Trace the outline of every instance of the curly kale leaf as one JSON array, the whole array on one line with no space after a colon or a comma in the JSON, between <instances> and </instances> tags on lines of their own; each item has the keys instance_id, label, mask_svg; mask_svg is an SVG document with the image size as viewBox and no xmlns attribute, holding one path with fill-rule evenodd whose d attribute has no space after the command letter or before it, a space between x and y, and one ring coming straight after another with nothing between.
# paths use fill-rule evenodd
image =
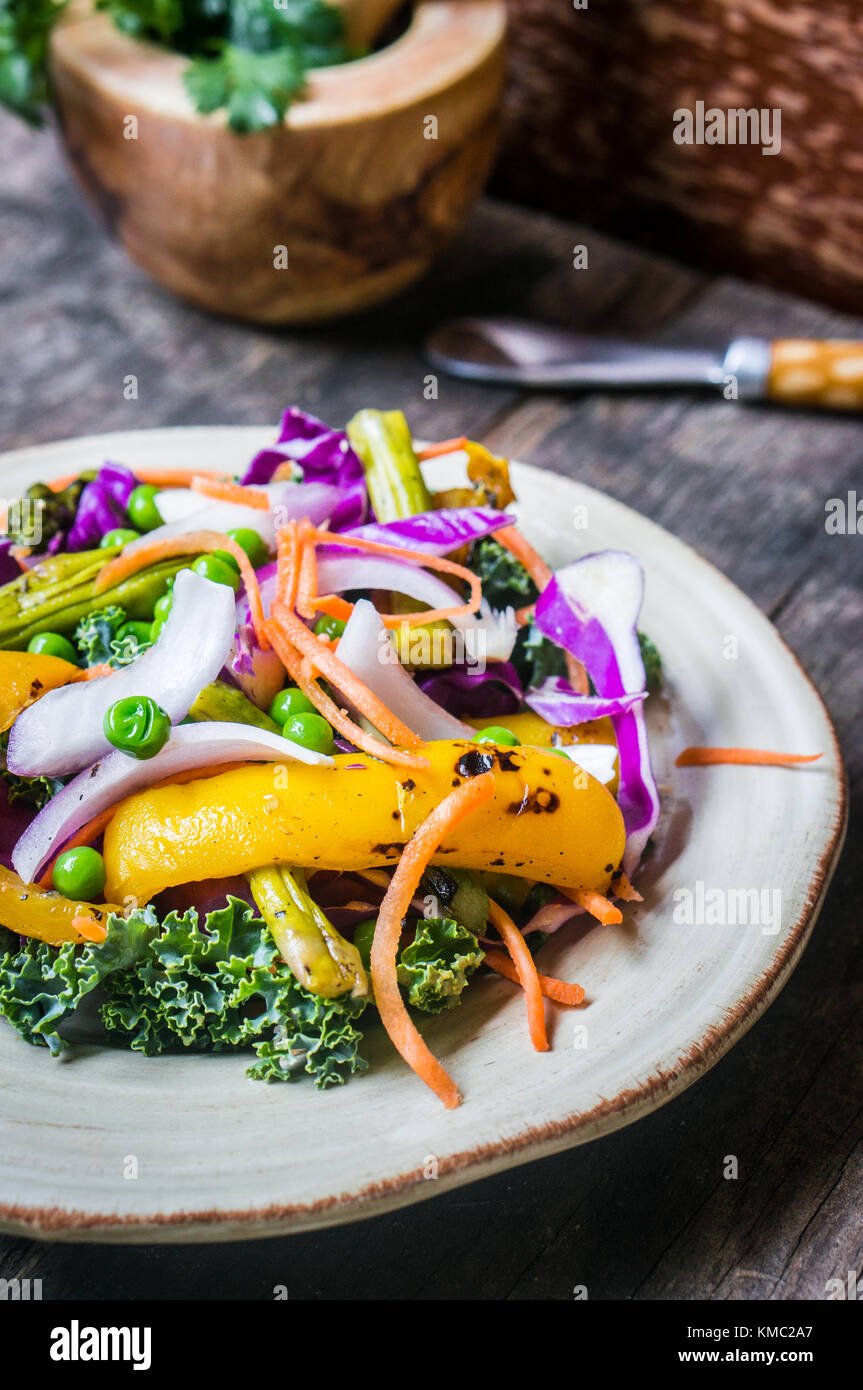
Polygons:
<instances>
[{"instance_id":1,"label":"curly kale leaf","mask_svg":"<svg viewBox=\"0 0 863 1390\"><path fill-rule=\"evenodd\" d=\"M177 1046L219 1051L253 1045L258 1058L247 1073L255 1079L288 1079L300 1069L313 1076L319 1088L340 1083L367 1065L357 1052L361 1034L352 1026L366 1002L349 998L323 999L302 988L284 963L267 928L249 904L230 896L226 907L208 914L202 930L196 910L168 915L145 960L131 973L114 976L107 985L102 1017L107 1030L126 1034L130 1046L149 1055Z\"/></svg>"},{"instance_id":2,"label":"curly kale leaf","mask_svg":"<svg viewBox=\"0 0 863 1390\"><path fill-rule=\"evenodd\" d=\"M14 774L8 770L6 758L8 731L0 735L0 776L7 789L7 801L10 806L20 801L40 811L61 788L64 784L63 780L44 776L21 776Z\"/></svg>"},{"instance_id":3,"label":"curly kale leaf","mask_svg":"<svg viewBox=\"0 0 863 1390\"><path fill-rule=\"evenodd\" d=\"M556 676L567 677L566 655L563 650L539 632L532 617L529 622L520 629L511 659L526 690L542 684L549 677Z\"/></svg>"},{"instance_id":4,"label":"curly kale leaf","mask_svg":"<svg viewBox=\"0 0 863 1390\"><path fill-rule=\"evenodd\" d=\"M642 658L645 670L645 687L649 693L654 694L661 690L663 683L663 670L662 661L658 650L650 638L642 632L637 633Z\"/></svg>"},{"instance_id":5,"label":"curly kale leaf","mask_svg":"<svg viewBox=\"0 0 863 1390\"><path fill-rule=\"evenodd\" d=\"M66 1046L57 1031L59 1025L73 1013L85 996L114 973L127 971L142 959L157 929L157 920L152 909L135 910L127 919L111 913L106 924L107 935L103 942L79 946L69 942L57 947L32 939L20 950L8 951L0 960L0 1012L29 1043L47 1045L55 1055Z\"/></svg>"},{"instance_id":6,"label":"curly kale leaf","mask_svg":"<svg viewBox=\"0 0 863 1390\"><path fill-rule=\"evenodd\" d=\"M484 598L496 609L510 607L521 608L536 602L538 591L526 569L517 558L492 537L486 537L474 545L471 557L471 566L481 579Z\"/></svg>"},{"instance_id":7,"label":"curly kale leaf","mask_svg":"<svg viewBox=\"0 0 863 1390\"><path fill-rule=\"evenodd\" d=\"M148 641L142 642L133 631L121 632L128 619L125 610L118 605L110 605L104 608L93 610L78 624L73 639L87 667L103 664L107 664L116 669L129 664L135 660L152 644Z\"/></svg>"},{"instance_id":8,"label":"curly kale leaf","mask_svg":"<svg viewBox=\"0 0 863 1390\"><path fill-rule=\"evenodd\" d=\"M397 967L398 983L408 990L408 1003L428 1013L437 1013L458 1005L469 978L484 960L484 954L475 935L452 918L420 919L414 940L401 951Z\"/></svg>"},{"instance_id":9,"label":"curly kale leaf","mask_svg":"<svg viewBox=\"0 0 863 1390\"><path fill-rule=\"evenodd\" d=\"M74 640L80 654L88 667L108 663L112 655L111 646L119 629L126 621L125 611L118 605L112 605L92 611L78 625L74 634Z\"/></svg>"},{"instance_id":10,"label":"curly kale leaf","mask_svg":"<svg viewBox=\"0 0 863 1390\"><path fill-rule=\"evenodd\" d=\"M69 0L0 0L0 104L4 104L31 123L40 125L42 108L47 98L47 56L50 31Z\"/></svg>"}]
</instances>

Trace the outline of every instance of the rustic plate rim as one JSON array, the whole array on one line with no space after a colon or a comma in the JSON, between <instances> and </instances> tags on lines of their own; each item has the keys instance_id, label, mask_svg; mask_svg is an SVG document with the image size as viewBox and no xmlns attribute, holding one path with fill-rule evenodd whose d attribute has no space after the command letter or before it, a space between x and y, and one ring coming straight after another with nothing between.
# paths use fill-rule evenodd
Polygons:
<instances>
[{"instance_id":1,"label":"rustic plate rim","mask_svg":"<svg viewBox=\"0 0 863 1390\"><path fill-rule=\"evenodd\" d=\"M670 545L709 573L712 582L741 598L755 618L767 624L796 667L799 678L814 696L832 743L836 769L834 816L801 912L772 961L720 1025L713 1025L700 1044L694 1044L673 1066L591 1108L452 1155L444 1160L432 1196L616 1131L672 1100L710 1070L749 1030L780 993L798 964L815 924L843 847L848 815L847 772L833 721L823 697L791 646L753 600L722 571L681 538L611 495L565 475L519 462L514 466L533 483L552 478L560 486L572 485L653 530L664 546ZM167 1213L101 1213L69 1208L0 1203L0 1231L39 1239L117 1243L222 1242L273 1237L370 1218L412 1203L420 1186L428 1187L421 1167L388 1179L307 1203L281 1203L235 1209L184 1210ZM132 442L155 435L183 438L198 435L264 432L269 426L216 424L157 427L79 436L0 452L0 465L26 464L27 459L106 440Z\"/></svg>"}]
</instances>

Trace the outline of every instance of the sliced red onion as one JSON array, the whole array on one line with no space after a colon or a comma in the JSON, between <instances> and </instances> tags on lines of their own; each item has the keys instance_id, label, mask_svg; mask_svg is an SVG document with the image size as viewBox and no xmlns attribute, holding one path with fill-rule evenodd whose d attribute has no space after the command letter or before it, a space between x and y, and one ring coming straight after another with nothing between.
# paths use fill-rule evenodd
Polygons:
<instances>
[{"instance_id":1,"label":"sliced red onion","mask_svg":"<svg viewBox=\"0 0 863 1390\"><path fill-rule=\"evenodd\" d=\"M424 512L387 523L371 523L344 533L379 543L414 549L425 554L443 556L460 547L474 542L512 523L512 516L497 510L480 507L463 507Z\"/></svg>"},{"instance_id":2,"label":"sliced red onion","mask_svg":"<svg viewBox=\"0 0 863 1390\"><path fill-rule=\"evenodd\" d=\"M540 907L522 929L524 935L534 931L539 931L550 934L556 931L574 916L581 914L585 911L572 901L560 898L554 899Z\"/></svg>"},{"instance_id":3,"label":"sliced red onion","mask_svg":"<svg viewBox=\"0 0 863 1390\"><path fill-rule=\"evenodd\" d=\"M115 702L129 696L149 696L157 702L175 723L185 716L200 691L217 677L233 643L235 628L235 603L231 589L186 569L177 573L170 613L156 643L129 665L109 675L52 690L18 716L9 736L7 759L9 770L19 775L67 776L92 763L111 747L103 732L104 715Z\"/></svg>"},{"instance_id":4,"label":"sliced red onion","mask_svg":"<svg viewBox=\"0 0 863 1390\"><path fill-rule=\"evenodd\" d=\"M463 738L473 738L474 730L445 711L420 689L399 660L390 636L373 604L362 598L356 603L338 645L338 656L383 702L403 723L424 740Z\"/></svg>"},{"instance_id":5,"label":"sliced red onion","mask_svg":"<svg viewBox=\"0 0 863 1390\"><path fill-rule=\"evenodd\" d=\"M549 677L542 685L525 693L525 701L535 712L550 723L563 727L570 727L586 722L625 713L646 698L646 691L614 697L593 695L579 695L566 680L559 677Z\"/></svg>"},{"instance_id":6,"label":"sliced red onion","mask_svg":"<svg viewBox=\"0 0 863 1390\"><path fill-rule=\"evenodd\" d=\"M643 570L637 559L628 552L609 550L587 556L558 572L540 596L535 610L538 630L583 662L600 696L617 697L644 691L645 673L637 636L637 623L643 598L644 582ZM612 716L619 753L620 781L618 797L628 837L623 863L625 871L631 878L659 816L659 798L651 766L643 704L641 700L628 711Z\"/></svg>"},{"instance_id":7,"label":"sliced red onion","mask_svg":"<svg viewBox=\"0 0 863 1390\"><path fill-rule=\"evenodd\" d=\"M53 853L93 817L135 792L180 772L214 764L244 761L292 761L330 766L332 759L275 734L242 723L208 722L175 727L166 746L150 760L137 760L116 749L74 778L40 811L17 842L12 857L13 868L25 882L33 882Z\"/></svg>"},{"instance_id":8,"label":"sliced red onion","mask_svg":"<svg viewBox=\"0 0 863 1390\"><path fill-rule=\"evenodd\" d=\"M245 595L241 595L236 604L236 631L233 645L223 672L260 708L267 710L273 699L284 684L285 674L281 661L272 649L264 650L258 644L252 623L249 606Z\"/></svg>"}]
</instances>

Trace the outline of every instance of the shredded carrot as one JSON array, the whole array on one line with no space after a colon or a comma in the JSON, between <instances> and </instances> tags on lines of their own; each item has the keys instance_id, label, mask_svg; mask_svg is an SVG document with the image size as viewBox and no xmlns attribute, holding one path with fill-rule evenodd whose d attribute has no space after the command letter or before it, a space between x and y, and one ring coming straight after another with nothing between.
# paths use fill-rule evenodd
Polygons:
<instances>
[{"instance_id":1,"label":"shredded carrot","mask_svg":"<svg viewBox=\"0 0 863 1390\"><path fill-rule=\"evenodd\" d=\"M632 885L626 874L621 871L618 876L612 878L612 883L614 896L623 901L630 901L639 902L643 901L643 897L639 891Z\"/></svg>"},{"instance_id":2,"label":"shredded carrot","mask_svg":"<svg viewBox=\"0 0 863 1390\"><path fill-rule=\"evenodd\" d=\"M300 553L299 531L296 521L291 521L277 532L277 562L276 599L290 609L295 607L299 575Z\"/></svg>"},{"instance_id":3,"label":"shredded carrot","mask_svg":"<svg viewBox=\"0 0 863 1390\"><path fill-rule=\"evenodd\" d=\"M130 553L128 549L106 564L97 576L93 593L98 594L145 568L162 560L188 554L198 554L215 550L225 550L236 560L244 583L253 626L258 644L268 650L269 640L266 634L262 600L256 574L247 554L232 538L214 530L199 530L145 544Z\"/></svg>"},{"instance_id":4,"label":"shredded carrot","mask_svg":"<svg viewBox=\"0 0 863 1390\"><path fill-rule=\"evenodd\" d=\"M594 890L588 889L576 889L560 888L560 892L597 919L602 925L617 925L623 921L622 913L610 900Z\"/></svg>"},{"instance_id":5,"label":"shredded carrot","mask_svg":"<svg viewBox=\"0 0 863 1390\"><path fill-rule=\"evenodd\" d=\"M326 615L346 622L352 614L354 605L338 595L332 594L331 595L319 596L311 601L310 606L315 613L322 613Z\"/></svg>"},{"instance_id":6,"label":"shredded carrot","mask_svg":"<svg viewBox=\"0 0 863 1390\"><path fill-rule=\"evenodd\" d=\"M72 919L72 927L87 940L96 943L100 943L104 941L107 935L105 927L98 923L91 917L87 915L78 915Z\"/></svg>"},{"instance_id":7,"label":"shredded carrot","mask_svg":"<svg viewBox=\"0 0 863 1390\"><path fill-rule=\"evenodd\" d=\"M436 444L431 444L416 452L416 457L420 462L437 456L443 455L463 449L467 443L467 437L462 436L456 438L448 439Z\"/></svg>"},{"instance_id":8,"label":"shredded carrot","mask_svg":"<svg viewBox=\"0 0 863 1390\"><path fill-rule=\"evenodd\" d=\"M410 1018L400 992L397 978L396 961L404 917L410 906L424 871L444 838L466 816L494 795L494 775L486 773L464 783L446 796L423 821L403 851L379 910L371 951L371 973L376 1005L389 1037L404 1060L451 1110L461 1102L455 1083L431 1052Z\"/></svg>"},{"instance_id":9,"label":"shredded carrot","mask_svg":"<svg viewBox=\"0 0 863 1390\"><path fill-rule=\"evenodd\" d=\"M196 469L178 469L144 466L137 466L132 470L139 482L166 489L174 487L190 487L195 478L206 478L216 480L226 480L227 476L224 472Z\"/></svg>"},{"instance_id":10,"label":"shredded carrot","mask_svg":"<svg viewBox=\"0 0 863 1390\"><path fill-rule=\"evenodd\" d=\"M221 479L213 478L199 474L192 476L190 484L191 490L204 496L217 500L237 503L261 510L270 510L270 500L267 494L261 490Z\"/></svg>"},{"instance_id":11,"label":"shredded carrot","mask_svg":"<svg viewBox=\"0 0 863 1390\"><path fill-rule=\"evenodd\" d=\"M494 539L506 548L525 568L536 586L541 592L548 586L553 574L547 564L514 526L509 526L494 532ZM589 681L585 666L568 651L565 655L569 681L575 691L580 694L587 694L589 690ZM530 606L519 611L516 616L520 626L524 626L533 614L534 606Z\"/></svg>"},{"instance_id":12,"label":"shredded carrot","mask_svg":"<svg viewBox=\"0 0 863 1390\"><path fill-rule=\"evenodd\" d=\"M295 608L302 617L309 620L315 617L314 601L317 596L317 564L314 540L301 534L301 555Z\"/></svg>"},{"instance_id":13,"label":"shredded carrot","mask_svg":"<svg viewBox=\"0 0 863 1390\"><path fill-rule=\"evenodd\" d=\"M516 621L519 626L525 626L531 619L535 612L536 605L532 604L515 611L515 615Z\"/></svg>"},{"instance_id":14,"label":"shredded carrot","mask_svg":"<svg viewBox=\"0 0 863 1390\"><path fill-rule=\"evenodd\" d=\"M78 474L72 473L55 478L48 483L48 486L52 492L59 492L63 490L76 480Z\"/></svg>"},{"instance_id":15,"label":"shredded carrot","mask_svg":"<svg viewBox=\"0 0 863 1390\"><path fill-rule=\"evenodd\" d=\"M790 754L757 749L704 747L694 746L686 749L676 758L675 765L681 767L692 767L725 764L779 766L809 763L821 759L822 753L810 755Z\"/></svg>"},{"instance_id":16,"label":"shredded carrot","mask_svg":"<svg viewBox=\"0 0 863 1390\"><path fill-rule=\"evenodd\" d=\"M529 1033L532 1044L537 1051L549 1051L546 1030L542 992L537 968L521 932L503 908L489 898L489 919L500 934L512 960L525 996Z\"/></svg>"},{"instance_id":17,"label":"shredded carrot","mask_svg":"<svg viewBox=\"0 0 863 1390\"><path fill-rule=\"evenodd\" d=\"M80 676L74 679L89 680L115 674L115 669L104 662L82 670Z\"/></svg>"},{"instance_id":18,"label":"shredded carrot","mask_svg":"<svg viewBox=\"0 0 863 1390\"><path fill-rule=\"evenodd\" d=\"M311 663L313 669L325 677L392 743L412 747L421 746L423 740L391 712L379 697L324 643L309 630L301 620L285 606L275 601L272 607L272 619L281 629L290 643Z\"/></svg>"},{"instance_id":19,"label":"shredded carrot","mask_svg":"<svg viewBox=\"0 0 863 1390\"><path fill-rule=\"evenodd\" d=\"M572 1007L577 1007L584 1001L585 991L579 984L565 982L553 977L538 973L538 977L542 994L556 1002ZM514 983L520 984L518 972L510 957L499 951L485 951L484 963L494 970Z\"/></svg>"},{"instance_id":20,"label":"shredded carrot","mask_svg":"<svg viewBox=\"0 0 863 1390\"><path fill-rule=\"evenodd\" d=\"M371 541L364 538L331 533L322 529L315 533L317 544L338 545L407 560L422 568L427 568L452 575L466 583L470 591L470 599L459 612L477 612L482 600L482 587L478 576L466 567L444 558L405 548L393 546ZM399 615L401 621L426 621L431 615L427 612L417 614Z\"/></svg>"}]
</instances>

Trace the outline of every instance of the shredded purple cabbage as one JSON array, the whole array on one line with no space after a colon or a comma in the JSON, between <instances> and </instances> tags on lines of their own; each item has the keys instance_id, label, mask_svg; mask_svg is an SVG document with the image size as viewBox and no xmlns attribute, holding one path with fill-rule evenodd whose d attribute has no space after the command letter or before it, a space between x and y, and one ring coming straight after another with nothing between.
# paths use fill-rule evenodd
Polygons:
<instances>
[{"instance_id":1,"label":"shredded purple cabbage","mask_svg":"<svg viewBox=\"0 0 863 1390\"><path fill-rule=\"evenodd\" d=\"M12 543L8 538L0 539L0 586L8 583L17 578L21 571L17 561L11 553Z\"/></svg>"},{"instance_id":2,"label":"shredded purple cabbage","mask_svg":"<svg viewBox=\"0 0 863 1390\"><path fill-rule=\"evenodd\" d=\"M352 530L348 534L376 542L413 549L430 555L443 556L464 545L472 543L511 523L513 519L508 514L491 508L465 507L419 513L409 517L386 523L374 522Z\"/></svg>"},{"instance_id":3,"label":"shredded purple cabbage","mask_svg":"<svg viewBox=\"0 0 863 1390\"><path fill-rule=\"evenodd\" d=\"M587 669L598 695L616 698L644 691L645 675L637 634L637 623L643 597L644 579L641 563L628 552L608 550L589 555L556 573L536 603L536 627L548 638L580 660ZM626 873L632 876L659 815L659 798L651 766L643 703L640 699L630 710L611 716L619 751L620 779L618 798L628 838L623 862Z\"/></svg>"},{"instance_id":4,"label":"shredded purple cabbage","mask_svg":"<svg viewBox=\"0 0 863 1390\"><path fill-rule=\"evenodd\" d=\"M130 494L137 484L134 474L125 466L108 462L101 467L95 479L87 484L82 491L74 522L65 541L65 549L72 552L97 548L103 536L112 530L128 524L127 507Z\"/></svg>"},{"instance_id":5,"label":"shredded purple cabbage","mask_svg":"<svg viewBox=\"0 0 863 1390\"><path fill-rule=\"evenodd\" d=\"M500 716L518 712L521 708L523 696L522 685L515 669L510 662L496 662L481 673L465 667L439 672L420 682L420 689L450 713L460 717L484 718Z\"/></svg>"},{"instance_id":6,"label":"shredded purple cabbage","mask_svg":"<svg viewBox=\"0 0 863 1390\"><path fill-rule=\"evenodd\" d=\"M280 464L290 459L302 467L304 482L321 482L339 487L344 495L331 516L331 529L338 531L363 524L368 512L368 499L362 463L352 448L345 432L332 429L312 415L293 407L284 412L278 441L262 450L252 459L240 483L259 485L269 483Z\"/></svg>"},{"instance_id":7,"label":"shredded purple cabbage","mask_svg":"<svg viewBox=\"0 0 863 1390\"><path fill-rule=\"evenodd\" d=\"M525 701L532 710L550 723L564 727L569 727L593 720L625 713L647 697L645 691L619 696L579 695L566 680L560 677L548 677L542 685L525 693Z\"/></svg>"}]
</instances>

